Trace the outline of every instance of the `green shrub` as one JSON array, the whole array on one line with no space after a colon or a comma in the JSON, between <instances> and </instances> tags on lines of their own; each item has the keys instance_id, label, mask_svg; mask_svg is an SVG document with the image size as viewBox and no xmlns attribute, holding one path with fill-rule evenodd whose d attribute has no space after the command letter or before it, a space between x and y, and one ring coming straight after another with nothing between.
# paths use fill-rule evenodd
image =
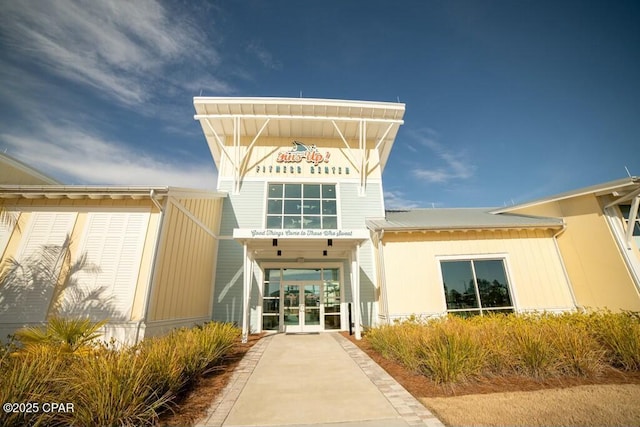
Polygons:
<instances>
[{"instance_id":1,"label":"green shrub","mask_svg":"<svg viewBox=\"0 0 640 427\"><path fill-rule=\"evenodd\" d=\"M438 383L453 383L480 375L487 363L486 351L480 341L474 335L472 329L467 326L462 319L451 319L431 322L425 329L433 329L429 333L425 333L417 343L421 371Z\"/></svg>"},{"instance_id":2,"label":"green shrub","mask_svg":"<svg viewBox=\"0 0 640 427\"><path fill-rule=\"evenodd\" d=\"M640 370L640 319L637 313L626 312L622 313L601 312L592 314L591 319L593 328L597 338L605 348L607 360L613 366L628 371L635 371Z\"/></svg>"},{"instance_id":3,"label":"green shrub","mask_svg":"<svg viewBox=\"0 0 640 427\"><path fill-rule=\"evenodd\" d=\"M92 335L74 331L87 330L78 323L72 328L72 321L60 330L70 332L59 335L78 337L72 340L59 339L45 329L38 330L35 335L39 339L25 340L27 350L15 352L13 347L6 347L0 351L0 397L3 402L58 402L63 395L64 401L74 403L74 412L51 414L40 413L27 417L17 414L0 412L0 425L148 425L157 422L160 413L171 408L174 397L200 376L217 368L224 356L230 352L240 335L240 331L229 324L210 323L198 328L176 330L166 336L146 340L133 347L119 348L105 344L98 346L88 344Z\"/></svg>"},{"instance_id":4,"label":"green shrub","mask_svg":"<svg viewBox=\"0 0 640 427\"><path fill-rule=\"evenodd\" d=\"M640 316L636 313L593 312L583 313L507 315L499 314L466 318L451 316L446 318L424 321L413 320L371 329L365 337L372 347L383 356L397 361L412 370L420 372L439 383L448 383L461 381L481 375L506 375L517 374L540 378L552 376L596 376L601 374L607 366L627 370L640 370Z\"/></svg>"},{"instance_id":5,"label":"green shrub","mask_svg":"<svg viewBox=\"0 0 640 427\"><path fill-rule=\"evenodd\" d=\"M171 399L171 393L156 391L155 377L148 375L148 359L133 348L118 351L105 348L95 356L77 358L69 371L65 379L69 389L69 400L74 403L75 409L74 414L69 414L69 424L90 425L147 425L157 420L159 412Z\"/></svg>"},{"instance_id":6,"label":"green shrub","mask_svg":"<svg viewBox=\"0 0 640 427\"><path fill-rule=\"evenodd\" d=\"M0 402L4 403L9 402L18 403L25 402L46 402L57 401L61 395L60 391L59 376L65 369L68 364L58 353L47 346L34 348L28 353L15 353L7 349L3 351L0 360ZM44 424L46 425L51 423L53 415L41 412L31 413L10 412L0 411L0 425L7 426L16 426Z\"/></svg>"}]
</instances>

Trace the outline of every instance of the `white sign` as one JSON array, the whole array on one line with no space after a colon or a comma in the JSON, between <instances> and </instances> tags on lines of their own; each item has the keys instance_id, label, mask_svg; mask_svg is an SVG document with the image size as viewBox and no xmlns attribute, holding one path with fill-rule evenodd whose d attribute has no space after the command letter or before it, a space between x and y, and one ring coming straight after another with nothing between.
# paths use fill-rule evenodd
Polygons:
<instances>
[{"instance_id":1,"label":"white sign","mask_svg":"<svg viewBox=\"0 0 640 427\"><path fill-rule=\"evenodd\" d=\"M302 229L234 229L233 238L244 238L267 239L280 238L303 239L324 239L328 238L337 239L369 239L369 231L366 229Z\"/></svg>"}]
</instances>

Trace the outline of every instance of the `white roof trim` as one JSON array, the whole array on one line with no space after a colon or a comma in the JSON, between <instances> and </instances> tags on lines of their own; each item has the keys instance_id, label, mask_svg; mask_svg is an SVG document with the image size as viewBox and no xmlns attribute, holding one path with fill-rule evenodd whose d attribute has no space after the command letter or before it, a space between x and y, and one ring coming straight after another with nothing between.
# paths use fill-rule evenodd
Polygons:
<instances>
[{"instance_id":1,"label":"white roof trim","mask_svg":"<svg viewBox=\"0 0 640 427\"><path fill-rule=\"evenodd\" d=\"M625 187L633 185L640 185L640 178L635 176L596 185L558 194L524 203L497 209L490 212L495 214L506 213L516 210L570 198L580 197L585 195L598 193L603 194L610 193Z\"/></svg>"}]
</instances>

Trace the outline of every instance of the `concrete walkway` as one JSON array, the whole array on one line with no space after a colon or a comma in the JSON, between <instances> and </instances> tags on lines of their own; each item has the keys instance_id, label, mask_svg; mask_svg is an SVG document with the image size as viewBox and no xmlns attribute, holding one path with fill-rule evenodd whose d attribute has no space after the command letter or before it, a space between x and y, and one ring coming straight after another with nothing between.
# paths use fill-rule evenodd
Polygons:
<instances>
[{"instance_id":1,"label":"concrete walkway","mask_svg":"<svg viewBox=\"0 0 640 427\"><path fill-rule=\"evenodd\" d=\"M228 385L213 403L200 426L270 426L393 427L419 426L442 427L442 423L361 350L338 333L288 335L282 334L267 336L254 345L237 367Z\"/></svg>"}]
</instances>

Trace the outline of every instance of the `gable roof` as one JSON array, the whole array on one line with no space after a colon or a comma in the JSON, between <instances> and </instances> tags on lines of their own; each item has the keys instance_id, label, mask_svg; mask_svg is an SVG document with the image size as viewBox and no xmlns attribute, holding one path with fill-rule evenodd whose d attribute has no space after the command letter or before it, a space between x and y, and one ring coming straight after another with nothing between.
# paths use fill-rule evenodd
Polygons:
<instances>
[{"instance_id":1,"label":"gable roof","mask_svg":"<svg viewBox=\"0 0 640 427\"><path fill-rule=\"evenodd\" d=\"M441 230L505 229L534 228L561 228L563 224L563 219L513 214L496 214L492 212L494 208L427 208L423 209L397 210L387 210L385 218L370 218L365 221L368 228L375 231L382 230L398 231Z\"/></svg>"},{"instance_id":2,"label":"gable roof","mask_svg":"<svg viewBox=\"0 0 640 427\"><path fill-rule=\"evenodd\" d=\"M0 180L0 184L60 184L60 182L38 171L32 167L4 153L0 153Z\"/></svg>"},{"instance_id":3,"label":"gable roof","mask_svg":"<svg viewBox=\"0 0 640 427\"><path fill-rule=\"evenodd\" d=\"M640 177L633 176L595 185L581 188L553 195L514 205L495 209L490 213L501 214L524 208L542 204L581 196L589 194L594 194L599 195L617 192L625 192L640 188Z\"/></svg>"}]
</instances>

